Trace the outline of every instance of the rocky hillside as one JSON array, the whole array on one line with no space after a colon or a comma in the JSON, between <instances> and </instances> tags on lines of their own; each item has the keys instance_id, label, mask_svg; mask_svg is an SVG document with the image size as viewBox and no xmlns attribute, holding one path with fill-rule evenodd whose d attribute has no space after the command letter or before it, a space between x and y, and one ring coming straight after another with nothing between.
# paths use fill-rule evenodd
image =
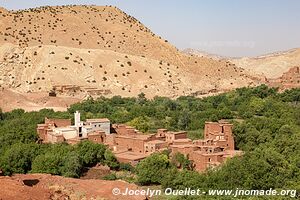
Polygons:
<instances>
[{"instance_id":1,"label":"rocky hillside","mask_svg":"<svg viewBox=\"0 0 300 200\"><path fill-rule=\"evenodd\" d=\"M149 98L157 95L175 98L182 95L193 95L197 96L226 91L239 87L258 84L260 80L251 76L244 70L227 61L188 55L180 52L166 40L154 34L140 22L117 8L109 6L61 6L57 7L43 7L25 10L10 11L0 8L0 86L19 93L48 92L53 89L68 86L70 90L60 90L62 95L81 97L92 94L110 96L115 95L134 96L143 91Z\"/></svg>"},{"instance_id":2,"label":"rocky hillside","mask_svg":"<svg viewBox=\"0 0 300 200\"><path fill-rule=\"evenodd\" d=\"M232 59L231 62L235 64L239 67L243 68L247 70L250 70L258 74L262 74L268 78L278 78L284 74L282 73L288 72L290 68L297 66L300 66L300 49L294 49L287 51L283 52L279 52L266 55L252 58L244 58Z\"/></svg>"},{"instance_id":3,"label":"rocky hillside","mask_svg":"<svg viewBox=\"0 0 300 200\"><path fill-rule=\"evenodd\" d=\"M283 73L283 75L278 78L272 79L267 79L267 84L272 87L277 87L281 89L282 90L294 88L299 88L300 86L300 67L291 67L288 72Z\"/></svg>"},{"instance_id":4,"label":"rocky hillside","mask_svg":"<svg viewBox=\"0 0 300 200\"><path fill-rule=\"evenodd\" d=\"M227 59L228 58L219 55L213 54L207 52L194 49L190 48L188 48L183 50L182 49L182 53L189 55L192 55L204 58L206 57L207 58L211 58L215 60Z\"/></svg>"}]
</instances>

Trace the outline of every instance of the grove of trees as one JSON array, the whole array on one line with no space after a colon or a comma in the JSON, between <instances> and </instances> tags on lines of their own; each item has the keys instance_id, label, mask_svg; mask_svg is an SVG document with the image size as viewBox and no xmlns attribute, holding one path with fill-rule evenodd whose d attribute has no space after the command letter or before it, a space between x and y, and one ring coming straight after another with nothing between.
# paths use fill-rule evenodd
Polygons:
<instances>
[{"instance_id":1,"label":"grove of trees","mask_svg":"<svg viewBox=\"0 0 300 200\"><path fill-rule=\"evenodd\" d=\"M84 166L93 166L97 163L105 164L114 169L118 169L122 166L131 170L131 167L118 163L112 153L102 145L85 142L72 146L65 144L37 144L36 124L43 122L44 117L71 118L76 110L80 111L83 118L99 117L107 117L114 123L126 123L136 126L146 133L155 132L157 128L166 128L170 130L186 130L192 139L202 138L205 121L216 121L220 119L227 119L234 123L234 136L237 149L244 151L244 156L228 160L220 167L201 173L193 171L186 157L179 155L171 159L167 153L154 154L140 162L133 171L136 175L136 182L142 185L160 184L164 187L181 188L188 187L206 189L210 188L225 189L243 188L248 189L295 189L300 190L300 89L293 89L280 93L275 89L263 85L253 88L241 88L234 91L201 99L190 96L180 97L175 100L164 97L156 97L150 100L142 94L135 98L124 98L117 96L110 98L89 99L83 102L72 105L67 112L55 112L51 110L44 109L37 112L25 112L19 109L4 113L0 111L0 167L5 174L39 172L55 174L73 177L79 177ZM176 169L180 166L181 170Z\"/></svg>"}]
</instances>

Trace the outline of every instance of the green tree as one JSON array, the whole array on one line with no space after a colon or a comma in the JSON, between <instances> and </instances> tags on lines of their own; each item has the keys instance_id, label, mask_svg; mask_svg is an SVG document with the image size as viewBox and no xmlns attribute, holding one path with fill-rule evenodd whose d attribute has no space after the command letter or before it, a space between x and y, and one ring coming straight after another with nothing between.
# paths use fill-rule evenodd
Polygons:
<instances>
[{"instance_id":1,"label":"green tree","mask_svg":"<svg viewBox=\"0 0 300 200\"><path fill-rule=\"evenodd\" d=\"M5 175L10 175L14 173L26 173L31 170L31 165L33 160L39 153L39 148L37 144L29 144L17 143L8 148L0 158L0 167L3 171Z\"/></svg>"},{"instance_id":2,"label":"green tree","mask_svg":"<svg viewBox=\"0 0 300 200\"><path fill-rule=\"evenodd\" d=\"M0 121L3 120L4 120L4 112L3 114L1 107L0 110Z\"/></svg>"},{"instance_id":3,"label":"green tree","mask_svg":"<svg viewBox=\"0 0 300 200\"><path fill-rule=\"evenodd\" d=\"M178 125L179 129L186 130L187 130L190 122L191 121L189 112L187 111L189 110L182 110L184 111L180 112L178 121Z\"/></svg>"},{"instance_id":4,"label":"green tree","mask_svg":"<svg viewBox=\"0 0 300 200\"><path fill-rule=\"evenodd\" d=\"M178 152L176 153L172 156L172 160L171 160L173 164L174 164L179 168L181 168L190 170L194 167L192 167L192 162L184 155Z\"/></svg>"},{"instance_id":5,"label":"green tree","mask_svg":"<svg viewBox=\"0 0 300 200\"><path fill-rule=\"evenodd\" d=\"M104 154L105 161L104 163L112 169L118 169L120 165L115 156L109 149L107 149Z\"/></svg>"},{"instance_id":6,"label":"green tree","mask_svg":"<svg viewBox=\"0 0 300 200\"><path fill-rule=\"evenodd\" d=\"M141 131L145 133L146 132L149 130L150 126L149 118L148 117L140 116L141 117L137 117L132 120L129 123L128 121L128 125L132 126Z\"/></svg>"},{"instance_id":7,"label":"green tree","mask_svg":"<svg viewBox=\"0 0 300 200\"><path fill-rule=\"evenodd\" d=\"M167 155L156 153L154 153L137 164L136 168L137 180L139 184L144 185L155 184L159 184L162 182L163 178L164 175L171 166Z\"/></svg>"},{"instance_id":8,"label":"green tree","mask_svg":"<svg viewBox=\"0 0 300 200\"><path fill-rule=\"evenodd\" d=\"M35 173L45 173L57 175L65 175L65 172L68 176L69 175L67 172L68 165L74 165L70 163L67 162L73 162L72 158L73 156L74 155L70 154L73 150L73 147L66 144L55 144L46 149L44 154L41 154L37 156L34 160L32 164L32 169L31 171ZM72 156L69 158L67 157ZM80 161L77 162L80 163Z\"/></svg>"},{"instance_id":9,"label":"green tree","mask_svg":"<svg viewBox=\"0 0 300 200\"><path fill-rule=\"evenodd\" d=\"M75 150L76 150L79 156L82 161L84 166L93 166L97 164L97 163L101 163L104 162L104 155L106 148L104 145L100 144L96 144L88 140L86 141L81 142L75 146Z\"/></svg>"},{"instance_id":10,"label":"green tree","mask_svg":"<svg viewBox=\"0 0 300 200\"><path fill-rule=\"evenodd\" d=\"M142 105L146 103L147 101L146 97L144 96L146 96L145 93L141 92L143 93L138 94L137 103Z\"/></svg>"},{"instance_id":11,"label":"green tree","mask_svg":"<svg viewBox=\"0 0 300 200\"><path fill-rule=\"evenodd\" d=\"M62 165L63 167L63 162L64 162L61 154L52 152L47 152L47 153L40 155L36 157L32 164L32 172L35 173L44 173L56 175L62 175L61 170Z\"/></svg>"},{"instance_id":12,"label":"green tree","mask_svg":"<svg viewBox=\"0 0 300 200\"><path fill-rule=\"evenodd\" d=\"M73 152L68 153L63 159L63 163L61 169L60 168L62 176L71 177L79 178L81 174L83 165L82 166L82 162L78 153L73 151Z\"/></svg>"}]
</instances>

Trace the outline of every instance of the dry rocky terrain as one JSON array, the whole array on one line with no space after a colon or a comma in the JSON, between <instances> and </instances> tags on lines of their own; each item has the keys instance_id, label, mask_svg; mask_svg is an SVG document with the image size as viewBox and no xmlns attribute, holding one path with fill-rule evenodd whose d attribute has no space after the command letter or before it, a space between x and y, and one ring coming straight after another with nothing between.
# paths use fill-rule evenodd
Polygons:
<instances>
[{"instance_id":1,"label":"dry rocky terrain","mask_svg":"<svg viewBox=\"0 0 300 200\"><path fill-rule=\"evenodd\" d=\"M287 51L273 53L257 57L227 58L192 49L184 49L183 53L200 57L205 57L213 59L218 60L218 59L227 60L232 63L238 67L242 68L247 71L250 76L260 78L261 82L270 86L271 87L278 87L280 91L287 89L296 88L300 87L300 74L299 70L300 62L300 49L294 49Z\"/></svg>"},{"instance_id":2,"label":"dry rocky terrain","mask_svg":"<svg viewBox=\"0 0 300 200\"><path fill-rule=\"evenodd\" d=\"M203 96L226 91L245 86L253 86L260 83L261 79L252 75L228 61L187 55L179 51L166 40L154 34L140 22L117 8L109 6L61 6L57 7L43 7L25 10L11 11L1 8L0 13L0 85L6 92L0 94L3 99L14 99L13 95L20 95L18 101L10 101L10 105L6 106L5 111L18 107L22 107L29 110L42 108L49 104L46 97L48 92L54 89L61 88L57 97L66 98L66 102L51 100L57 104L49 106L61 110L71 103L68 98L75 99L82 99L88 96L111 96L115 95L136 96L143 91L147 97L164 96L174 98L184 95ZM34 100L27 101L31 93L47 100L39 103ZM61 89L65 85L69 89ZM0 107L4 106L2 99ZM33 106L24 106L28 104Z\"/></svg>"},{"instance_id":3,"label":"dry rocky terrain","mask_svg":"<svg viewBox=\"0 0 300 200\"><path fill-rule=\"evenodd\" d=\"M242 68L262 75L269 79L279 78L281 76L292 68L296 66L300 66L300 49L292 49L292 50L281 52L274 53L262 56L251 58L246 57L244 58L231 59L231 62Z\"/></svg>"},{"instance_id":4,"label":"dry rocky terrain","mask_svg":"<svg viewBox=\"0 0 300 200\"><path fill-rule=\"evenodd\" d=\"M59 177L61 176L55 176L44 174L28 174L24 175L18 174L11 177L0 176L0 185L1 189L0 194L0 199L3 200L72 200L103 200L107 199L114 200L121 200L125 199L123 195L113 195L112 190L117 187L122 191L125 191L125 188L134 189L139 189L136 185L127 183L123 181L116 181L94 180L93 179L87 180ZM146 199L145 196L131 196L127 195L126 199L131 200L141 200Z\"/></svg>"}]
</instances>

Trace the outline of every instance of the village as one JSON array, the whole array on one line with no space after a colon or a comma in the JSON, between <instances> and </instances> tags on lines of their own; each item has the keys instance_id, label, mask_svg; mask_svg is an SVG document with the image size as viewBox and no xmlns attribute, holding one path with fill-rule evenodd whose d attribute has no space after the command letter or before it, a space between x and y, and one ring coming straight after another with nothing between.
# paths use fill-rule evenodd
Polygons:
<instances>
[{"instance_id":1,"label":"village","mask_svg":"<svg viewBox=\"0 0 300 200\"><path fill-rule=\"evenodd\" d=\"M234 139L232 133L233 124L223 120L216 122L205 122L204 135L204 139L198 140L192 140L187 137L187 132L183 131L173 132L166 129L158 129L156 134L145 134L137 130L133 127L122 124L111 124L110 120L106 118L94 119L87 119L85 122L81 121L80 114L77 110L74 114L74 125L71 124L71 119L51 119L45 118L44 124L38 124L37 128L37 132L42 143L55 143L66 142L69 144L76 144L84 140L89 140L95 143L104 144L110 148L119 162L128 163L134 166L140 161L155 152L161 152L168 149L172 154L180 153L186 156L193 164L195 170L200 172L210 168L216 167L226 161L226 159L241 155L243 153L234 149Z\"/></svg>"}]
</instances>

